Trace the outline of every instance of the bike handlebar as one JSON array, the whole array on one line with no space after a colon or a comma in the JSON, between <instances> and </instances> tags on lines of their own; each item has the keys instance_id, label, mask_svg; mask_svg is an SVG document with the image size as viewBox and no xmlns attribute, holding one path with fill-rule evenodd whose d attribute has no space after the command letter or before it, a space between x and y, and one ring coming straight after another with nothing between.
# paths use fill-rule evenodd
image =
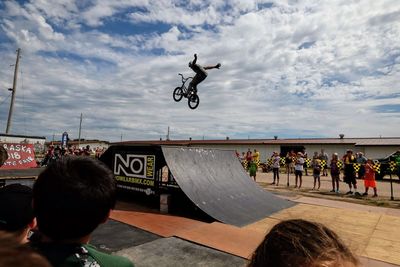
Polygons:
<instances>
[{"instance_id":1,"label":"bike handlebar","mask_svg":"<svg viewBox=\"0 0 400 267\"><path fill-rule=\"evenodd\" d=\"M177 74L180 75L182 78L182 82L185 82L189 79L193 79L193 77L190 77L184 78L184 76L180 73Z\"/></svg>"}]
</instances>

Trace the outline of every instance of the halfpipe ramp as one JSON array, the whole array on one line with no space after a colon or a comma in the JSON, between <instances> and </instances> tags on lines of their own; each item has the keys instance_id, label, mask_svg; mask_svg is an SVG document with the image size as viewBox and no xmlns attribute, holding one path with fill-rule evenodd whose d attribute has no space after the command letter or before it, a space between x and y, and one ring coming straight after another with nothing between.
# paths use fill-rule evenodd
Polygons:
<instances>
[{"instance_id":1,"label":"halfpipe ramp","mask_svg":"<svg viewBox=\"0 0 400 267\"><path fill-rule=\"evenodd\" d=\"M182 190L196 206L212 217L222 222L240 227L257 221L271 214L295 205L294 203L280 198L266 191L250 178L243 168L233 151L197 148L175 147L162 146L162 151L167 164L177 183Z\"/></svg>"}]
</instances>

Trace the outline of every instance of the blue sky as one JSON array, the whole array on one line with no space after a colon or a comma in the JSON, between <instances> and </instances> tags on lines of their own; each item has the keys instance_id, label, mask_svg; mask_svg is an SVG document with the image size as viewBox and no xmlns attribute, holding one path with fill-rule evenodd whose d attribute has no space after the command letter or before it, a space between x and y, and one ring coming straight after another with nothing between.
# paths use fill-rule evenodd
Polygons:
<instances>
[{"instance_id":1,"label":"blue sky","mask_svg":"<svg viewBox=\"0 0 400 267\"><path fill-rule=\"evenodd\" d=\"M56 1L44 0L13 1L7 0L0 3L0 120L1 132L5 132L12 81L16 48L22 48L19 77L11 133L61 138L61 134L66 130L72 138L78 138L79 114L83 113L82 138L119 141L122 135L124 140L144 140L164 138L169 125L171 139L224 139L227 135L231 138L316 137L337 137L341 133L354 137L399 136L400 114L400 0L324 1L311 0L297 1L208 0L165 1L147 0L91 1L63 0ZM195 52L199 55L198 63L206 65L221 63L221 70L210 70L208 78L199 85L200 106L195 110L190 110L184 101L177 103L172 100L172 90L181 83L178 74L193 75L187 65Z\"/></svg>"}]
</instances>

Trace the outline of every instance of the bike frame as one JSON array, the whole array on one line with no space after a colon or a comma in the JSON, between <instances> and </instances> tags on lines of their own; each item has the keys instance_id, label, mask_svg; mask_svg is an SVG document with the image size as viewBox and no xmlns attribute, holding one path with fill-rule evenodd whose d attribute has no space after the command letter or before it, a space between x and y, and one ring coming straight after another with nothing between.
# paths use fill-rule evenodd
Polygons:
<instances>
[{"instance_id":1,"label":"bike frame","mask_svg":"<svg viewBox=\"0 0 400 267\"><path fill-rule=\"evenodd\" d=\"M189 77L185 78L181 73L177 74L180 75L182 78L182 87L181 85L182 91L185 94L189 93L188 92L188 86L185 85L186 83L189 79L193 79L193 77Z\"/></svg>"}]
</instances>

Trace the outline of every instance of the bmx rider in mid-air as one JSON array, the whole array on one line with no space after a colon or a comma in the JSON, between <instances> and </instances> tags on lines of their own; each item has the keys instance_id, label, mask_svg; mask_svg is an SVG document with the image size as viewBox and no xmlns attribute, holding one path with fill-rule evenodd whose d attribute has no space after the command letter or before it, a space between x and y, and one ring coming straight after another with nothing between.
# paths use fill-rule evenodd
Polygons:
<instances>
[{"instance_id":1,"label":"bmx rider in mid-air","mask_svg":"<svg viewBox=\"0 0 400 267\"><path fill-rule=\"evenodd\" d=\"M203 81L204 80L205 80L208 74L207 74L206 70L217 68L218 70L221 66L221 64L219 63L213 66L207 66L203 67L195 62L197 62L197 54L194 54L194 60L191 62L189 62L189 66L196 74L190 83L188 89L189 93L192 92L196 94L197 92L197 85Z\"/></svg>"}]
</instances>

